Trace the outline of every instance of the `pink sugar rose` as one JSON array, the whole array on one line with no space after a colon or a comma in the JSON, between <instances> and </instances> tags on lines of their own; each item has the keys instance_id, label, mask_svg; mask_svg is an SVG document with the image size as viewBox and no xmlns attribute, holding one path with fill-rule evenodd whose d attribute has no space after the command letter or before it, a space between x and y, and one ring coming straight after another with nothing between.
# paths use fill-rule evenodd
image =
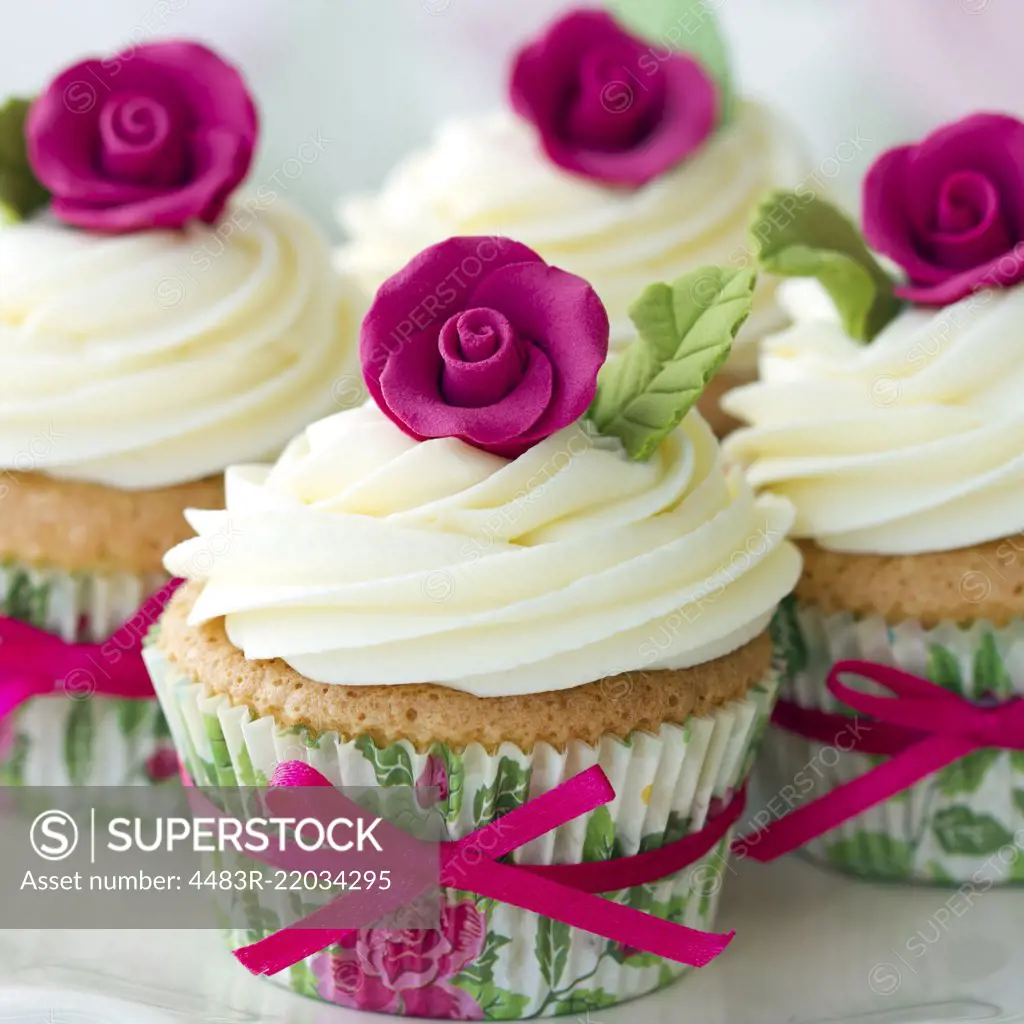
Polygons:
<instances>
[{"instance_id":1,"label":"pink sugar rose","mask_svg":"<svg viewBox=\"0 0 1024 1024\"><path fill-rule=\"evenodd\" d=\"M895 292L914 303L942 305L956 301L981 288L1007 286L1024 279L1024 123L1010 116L982 112L938 129L918 144L894 148L882 154L869 169L863 188L863 225L867 241L902 267L910 281Z\"/></svg>"},{"instance_id":2,"label":"pink sugar rose","mask_svg":"<svg viewBox=\"0 0 1024 1024\"><path fill-rule=\"evenodd\" d=\"M609 326L606 310L592 287L581 278L546 264L535 252L521 244L502 237L454 237L426 249L381 286L363 322L359 346L364 378L371 396L388 417L416 440L453 436L488 452L512 458L581 417L594 398L598 371L607 357Z\"/></svg>"},{"instance_id":3,"label":"pink sugar rose","mask_svg":"<svg viewBox=\"0 0 1024 1024\"><path fill-rule=\"evenodd\" d=\"M683 161L711 135L717 119L717 88L699 64L688 54L648 43L628 32L605 11L580 9L567 14L519 52L514 61L510 84L512 108L537 129L543 147L551 161L565 170L610 185L639 187Z\"/></svg>"},{"instance_id":4,"label":"pink sugar rose","mask_svg":"<svg viewBox=\"0 0 1024 1024\"><path fill-rule=\"evenodd\" d=\"M486 938L486 919L471 900L442 906L440 928L435 930L389 931L366 929L342 941L340 949L320 956L314 963L320 995L329 1001L352 1008L421 1017L457 1020L483 1020L483 1011L473 998L449 982L482 954Z\"/></svg>"},{"instance_id":5,"label":"pink sugar rose","mask_svg":"<svg viewBox=\"0 0 1024 1024\"><path fill-rule=\"evenodd\" d=\"M258 127L255 107L240 72L203 45L182 41L162 41L138 46L107 59L88 59L60 73L32 105L25 125L29 160L36 177L53 194L52 213L62 221L81 228L114 233L156 228L177 228L194 219L213 224L218 219L230 194L245 177L253 157Z\"/></svg>"}]
</instances>

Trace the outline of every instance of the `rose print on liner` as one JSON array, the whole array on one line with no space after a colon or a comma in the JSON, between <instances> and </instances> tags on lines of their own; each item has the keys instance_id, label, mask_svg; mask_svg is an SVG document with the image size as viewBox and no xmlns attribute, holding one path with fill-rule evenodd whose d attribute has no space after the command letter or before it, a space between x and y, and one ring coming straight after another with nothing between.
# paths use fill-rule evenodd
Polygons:
<instances>
[{"instance_id":1,"label":"rose print on liner","mask_svg":"<svg viewBox=\"0 0 1024 1024\"><path fill-rule=\"evenodd\" d=\"M440 802L446 801L449 796L449 786L447 770L443 758L432 753L427 756L427 760L423 771L416 781L416 798L419 805L424 808L428 808Z\"/></svg>"},{"instance_id":2,"label":"rose print on liner","mask_svg":"<svg viewBox=\"0 0 1024 1024\"><path fill-rule=\"evenodd\" d=\"M88 59L61 72L31 106L25 122L28 161L38 181L52 194L51 213L65 223L92 230L110 232L179 227L194 219L213 224L251 165L258 129L256 109L240 72L202 44L180 41L164 41L139 46L108 59Z\"/></svg>"},{"instance_id":3,"label":"rose print on liner","mask_svg":"<svg viewBox=\"0 0 1024 1024\"><path fill-rule=\"evenodd\" d=\"M496 455L512 458L581 417L594 397L598 372L607 355L609 334L608 316L594 289L584 279L548 265L527 246L501 237L455 237L428 248L382 285L364 320L359 344L365 384L377 405L401 429L418 440L451 436Z\"/></svg>"},{"instance_id":4,"label":"rose print on liner","mask_svg":"<svg viewBox=\"0 0 1024 1024\"><path fill-rule=\"evenodd\" d=\"M983 287L1006 286L1024 279L1024 261L1016 249L1024 240L1024 124L1011 116L979 112L936 130L919 144L897 147L881 155L869 171L864 184L864 231L869 243L903 267L909 279L896 293L916 303L942 305L954 302Z\"/></svg>"},{"instance_id":5,"label":"rose print on liner","mask_svg":"<svg viewBox=\"0 0 1024 1024\"><path fill-rule=\"evenodd\" d=\"M516 112L535 126L547 156L562 169L610 185L640 187L684 160L710 137L718 117L718 98L715 84L695 59L679 50L654 56L650 44L628 32L605 11L580 9L569 13L519 52L514 62L510 83L511 103Z\"/></svg>"},{"instance_id":6,"label":"rose print on liner","mask_svg":"<svg viewBox=\"0 0 1024 1024\"><path fill-rule=\"evenodd\" d=\"M318 982L318 991L324 999L351 1008L413 1016L459 1020L482 1020L484 1011L468 993L449 982L480 957L485 946L487 925L486 918L472 900L442 905L439 929L398 931L365 929L346 939L314 962L313 970Z\"/></svg>"}]
</instances>

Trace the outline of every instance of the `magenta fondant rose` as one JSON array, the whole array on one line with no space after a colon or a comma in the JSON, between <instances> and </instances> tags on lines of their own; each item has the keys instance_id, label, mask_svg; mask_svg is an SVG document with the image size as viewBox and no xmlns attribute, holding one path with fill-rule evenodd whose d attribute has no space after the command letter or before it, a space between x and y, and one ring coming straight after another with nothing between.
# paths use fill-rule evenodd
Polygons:
<instances>
[{"instance_id":1,"label":"magenta fondant rose","mask_svg":"<svg viewBox=\"0 0 1024 1024\"><path fill-rule=\"evenodd\" d=\"M607 355L609 328L607 313L593 289L581 278L550 266L528 247L501 237L455 237L426 249L381 286L362 324L360 351L364 378L371 396L390 419L415 439L454 437L498 455L512 458L582 416L595 395L597 374Z\"/></svg>"},{"instance_id":2,"label":"magenta fondant rose","mask_svg":"<svg viewBox=\"0 0 1024 1024\"><path fill-rule=\"evenodd\" d=\"M390 931L369 929L345 935L337 952L323 955L313 963L319 990L324 999L347 1007L392 1014L403 1013L409 1016L458 1020L481 1020L484 1016L482 1007L466 992L450 981L481 956L486 941L486 919L471 900L453 904L443 903L439 930Z\"/></svg>"},{"instance_id":3,"label":"magenta fondant rose","mask_svg":"<svg viewBox=\"0 0 1024 1024\"><path fill-rule=\"evenodd\" d=\"M864 233L872 246L902 266L909 280L896 294L922 304L949 304L980 288L1010 285L1024 277L1024 123L1005 115L976 114L937 130L919 144L895 148L883 154L871 168L864 183Z\"/></svg>"},{"instance_id":4,"label":"magenta fondant rose","mask_svg":"<svg viewBox=\"0 0 1024 1024\"><path fill-rule=\"evenodd\" d=\"M142 45L108 60L89 59L62 72L33 104L25 124L29 161L38 180L53 194L52 211L59 219L78 227L109 232L178 227L193 219L213 223L250 167L257 135L257 115L250 95L239 72L206 47L189 42L173 41Z\"/></svg>"},{"instance_id":5,"label":"magenta fondant rose","mask_svg":"<svg viewBox=\"0 0 1024 1024\"><path fill-rule=\"evenodd\" d=\"M610 14L595 10L577 10L556 22L538 39L519 51L513 66L510 87L513 109L535 126L548 157L561 168L607 184L638 187L681 162L706 140L718 119L716 86L696 61L684 53L649 44L625 31Z\"/></svg>"}]
</instances>

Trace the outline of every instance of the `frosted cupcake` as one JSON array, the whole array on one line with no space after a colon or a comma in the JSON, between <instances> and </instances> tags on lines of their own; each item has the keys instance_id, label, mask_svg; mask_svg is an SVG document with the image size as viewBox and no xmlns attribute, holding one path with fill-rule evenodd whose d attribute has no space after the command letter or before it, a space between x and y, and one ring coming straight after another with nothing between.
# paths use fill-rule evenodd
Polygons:
<instances>
[{"instance_id":1,"label":"frosted cupcake","mask_svg":"<svg viewBox=\"0 0 1024 1024\"><path fill-rule=\"evenodd\" d=\"M609 320L591 286L506 238L451 238L425 251L382 286L361 328L361 356L370 402L309 426L273 465L234 467L226 475L227 510L188 513L199 536L169 552L165 565L191 581L174 597L146 649L147 662L187 770L199 784L263 784L290 758L308 762L337 785L436 786L451 837L463 837L593 765L601 765L616 791L614 802L516 851L515 861L544 865L627 857L721 823L745 779L775 696L767 622L800 573L797 552L784 538L792 513L784 499L755 498L738 470L724 467L716 441L693 405L751 306L753 272L707 268L669 285L651 286L632 309L640 337L616 364L605 366ZM579 1013L651 991L681 974L681 965L503 903L445 889L441 932L405 932L382 962L373 932L352 936L274 975L297 991L346 1006L416 1016L487 1019ZM706 931L714 916L719 865L730 841L726 832L682 871L613 894L616 901ZM226 530L238 539L209 564L195 556ZM415 977L394 969L407 953L431 965ZM452 275L474 259L481 265L475 281L459 284ZM257 928L233 937L236 947L262 937Z\"/></svg>"},{"instance_id":2,"label":"frosted cupcake","mask_svg":"<svg viewBox=\"0 0 1024 1024\"><path fill-rule=\"evenodd\" d=\"M245 200L231 195L247 173L257 135L256 111L239 72L203 46L161 41L105 60L88 60L61 73L34 102L12 101L0 113L6 138L23 139L24 153L4 149L0 188L10 224L0 230L0 611L4 781L36 784L144 782L177 775L173 751L138 650L157 607L126 632L114 633L168 578L160 561L165 550L188 535L183 509L222 502L222 469L233 461L274 456L304 424L335 409L331 387L353 363L358 312L333 270L327 243L314 226L283 199L266 190Z\"/></svg>"},{"instance_id":3,"label":"frosted cupcake","mask_svg":"<svg viewBox=\"0 0 1024 1024\"><path fill-rule=\"evenodd\" d=\"M906 277L898 283L870 256L855 227L824 206L775 196L762 211L762 228L774 217L789 226L766 236L765 265L784 272L820 277L788 284L785 299L795 326L763 343L760 383L729 393L724 407L751 425L728 438L726 454L746 466L753 486L793 501L804 560L804 576L777 619L779 639L787 654L782 724L770 740L771 792L777 793L802 772L801 795L821 795L878 767L871 801L850 801L851 818L821 818L838 803L823 801L801 820L836 824L805 847L809 857L869 877L942 882L1019 877L1024 811L1020 798L1024 765L1012 739L1013 700L1024 693L1024 369L1017 340L1024 307L1024 264L1018 213L1024 194L1024 125L1009 117L978 114L938 130L921 143L884 153L866 176L864 199L866 241L900 265ZM885 723L874 739L828 743L821 712L851 714L850 704ZM876 694L865 680L896 688L887 705L866 707L860 693ZM937 758L936 734L959 748L959 756ZM914 769L893 789L896 759ZM914 746L931 735L933 747ZM833 666L851 659L870 664ZM784 203L793 216L777 217Z\"/></svg>"},{"instance_id":4,"label":"frosted cupcake","mask_svg":"<svg viewBox=\"0 0 1024 1024\"><path fill-rule=\"evenodd\" d=\"M620 352L633 338L627 307L651 280L671 280L706 263L742 268L752 261L746 231L752 209L767 189L796 186L809 172L808 159L791 131L769 108L732 97L728 72L710 12L702 11L697 26L679 22L665 27L647 22L645 12L624 3L614 16L599 10L577 10L565 16L519 52L510 73L510 110L443 125L431 145L398 164L376 195L344 200L338 210L349 239L339 257L369 294L421 249L450 235L501 232L522 240L547 259L590 280L610 312L612 353ZM724 370L710 386L702 410L716 429L726 426L717 409L717 396L731 377L751 378L757 357L752 342L784 322L773 299L774 281L759 282L751 315ZM696 56L675 48L702 45Z\"/></svg>"}]
</instances>

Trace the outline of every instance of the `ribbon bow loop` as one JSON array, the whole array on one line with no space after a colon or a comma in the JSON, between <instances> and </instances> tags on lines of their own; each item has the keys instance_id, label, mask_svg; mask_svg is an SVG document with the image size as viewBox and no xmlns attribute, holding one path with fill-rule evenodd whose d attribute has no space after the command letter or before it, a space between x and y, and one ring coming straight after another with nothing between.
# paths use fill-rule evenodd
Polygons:
<instances>
[{"instance_id":1,"label":"ribbon bow loop","mask_svg":"<svg viewBox=\"0 0 1024 1024\"><path fill-rule=\"evenodd\" d=\"M888 760L735 842L735 851L764 863L789 852L907 789L929 775L979 749L1024 750L1024 700L1018 697L992 705L978 704L931 681L895 667L862 660L841 660L832 666L825 685L832 694L855 711L872 719L866 721L785 702L778 704L772 720L779 727L840 750L885 755ZM839 677L853 673L889 691L888 696L865 693L849 686Z\"/></svg>"},{"instance_id":2,"label":"ribbon bow loop","mask_svg":"<svg viewBox=\"0 0 1024 1024\"><path fill-rule=\"evenodd\" d=\"M990 705L981 705L925 679L895 667L861 660L842 660L832 666L826 684L831 693L854 710L884 724L903 727L919 734L955 736L972 741L976 746L1009 749L1024 749L1024 702L1017 699ZM857 675L888 690L891 696L872 695L846 685L840 677L847 674Z\"/></svg>"}]
</instances>

